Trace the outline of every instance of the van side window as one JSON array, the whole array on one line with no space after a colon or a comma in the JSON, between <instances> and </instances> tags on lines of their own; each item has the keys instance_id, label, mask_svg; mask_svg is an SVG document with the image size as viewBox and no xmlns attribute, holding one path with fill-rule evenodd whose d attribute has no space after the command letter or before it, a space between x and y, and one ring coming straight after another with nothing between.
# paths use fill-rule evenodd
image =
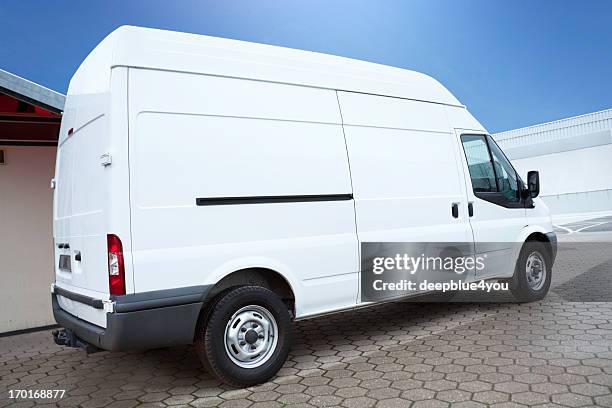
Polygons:
<instances>
[{"instance_id":1,"label":"van side window","mask_svg":"<svg viewBox=\"0 0 612 408\"><path fill-rule=\"evenodd\" d=\"M518 182L515 170L510 163L501 150L490 136L487 136L491 153L493 157L493 163L499 190L508 201L519 201L520 197L519 198Z\"/></svg>"},{"instance_id":2,"label":"van side window","mask_svg":"<svg viewBox=\"0 0 612 408\"><path fill-rule=\"evenodd\" d=\"M485 136L479 135L463 135L461 138L467 160L471 180L474 192L498 192L495 173L487 145Z\"/></svg>"}]
</instances>

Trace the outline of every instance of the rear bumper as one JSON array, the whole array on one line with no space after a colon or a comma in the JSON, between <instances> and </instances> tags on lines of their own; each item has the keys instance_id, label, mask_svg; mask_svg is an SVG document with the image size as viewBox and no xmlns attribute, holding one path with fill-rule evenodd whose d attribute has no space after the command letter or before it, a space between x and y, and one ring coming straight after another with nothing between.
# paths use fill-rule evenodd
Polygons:
<instances>
[{"instance_id":1,"label":"rear bumper","mask_svg":"<svg viewBox=\"0 0 612 408\"><path fill-rule=\"evenodd\" d=\"M71 331L80 339L100 349L111 351L143 350L162 347L191 344L193 341L198 318L203 305L203 301L198 301L181 304L173 304L167 301L156 302L149 299L143 303L142 295L138 295L138 302L117 302L115 313L107 313L107 328L100 327L77 317L67 312L60 307L56 293L52 293L52 305L54 317L58 324ZM138 309L139 304L143 309Z\"/></svg>"}]
</instances>

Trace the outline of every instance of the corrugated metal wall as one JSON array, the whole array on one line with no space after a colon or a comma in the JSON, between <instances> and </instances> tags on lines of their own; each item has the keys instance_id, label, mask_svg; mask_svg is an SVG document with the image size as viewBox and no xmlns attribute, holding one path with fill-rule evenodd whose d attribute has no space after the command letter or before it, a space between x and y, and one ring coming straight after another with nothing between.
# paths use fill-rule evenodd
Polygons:
<instances>
[{"instance_id":1,"label":"corrugated metal wall","mask_svg":"<svg viewBox=\"0 0 612 408\"><path fill-rule=\"evenodd\" d=\"M532 126L498 133L493 135L498 144L503 148L509 148L539 143L554 141L561 139L583 135L612 129L612 109L600 111Z\"/></svg>"}]
</instances>

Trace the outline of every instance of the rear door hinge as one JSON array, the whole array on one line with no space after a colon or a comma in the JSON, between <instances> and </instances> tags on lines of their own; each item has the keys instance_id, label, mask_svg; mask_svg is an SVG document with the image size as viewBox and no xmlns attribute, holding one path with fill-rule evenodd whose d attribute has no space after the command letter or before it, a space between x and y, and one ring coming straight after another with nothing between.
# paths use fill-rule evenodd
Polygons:
<instances>
[{"instance_id":1,"label":"rear door hinge","mask_svg":"<svg viewBox=\"0 0 612 408\"><path fill-rule=\"evenodd\" d=\"M112 157L110 153L105 153L100 156L100 164L105 167L111 165L112 163Z\"/></svg>"},{"instance_id":2,"label":"rear door hinge","mask_svg":"<svg viewBox=\"0 0 612 408\"><path fill-rule=\"evenodd\" d=\"M105 312L109 313L113 313L115 310L115 302L111 300L103 300L103 308Z\"/></svg>"}]
</instances>

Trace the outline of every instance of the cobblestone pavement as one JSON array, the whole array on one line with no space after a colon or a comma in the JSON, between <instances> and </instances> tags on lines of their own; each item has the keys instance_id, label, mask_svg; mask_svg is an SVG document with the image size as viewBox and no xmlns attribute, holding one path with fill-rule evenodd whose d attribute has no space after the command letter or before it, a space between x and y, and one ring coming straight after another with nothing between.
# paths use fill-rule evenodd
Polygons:
<instances>
[{"instance_id":1,"label":"cobblestone pavement","mask_svg":"<svg viewBox=\"0 0 612 408\"><path fill-rule=\"evenodd\" d=\"M30 406L47 403L51 406L116 407L150 406L253 407L321 407L325 406L360 407L486 407L555 406L578 407L597 406L612 407L612 302L578 302L585 292L581 282L590 281L587 292L609 298L612 253L610 244L563 242L555 268L553 286L546 300L529 304L455 303L442 304L394 303L295 323L295 344L287 362L277 377L265 384L247 389L232 389L217 382L202 370L192 347L181 347L138 353L98 353L87 356L82 352L53 345L49 331L0 338L0 406ZM8 389L65 389L65 397L54 400L10 400Z\"/></svg>"}]
</instances>

